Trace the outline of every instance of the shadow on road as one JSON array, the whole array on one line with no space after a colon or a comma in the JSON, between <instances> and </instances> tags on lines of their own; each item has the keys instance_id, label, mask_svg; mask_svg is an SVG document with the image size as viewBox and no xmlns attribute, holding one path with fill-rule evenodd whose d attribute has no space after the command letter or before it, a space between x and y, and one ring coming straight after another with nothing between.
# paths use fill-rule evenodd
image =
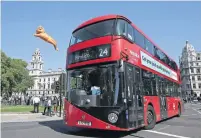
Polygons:
<instances>
[{"instance_id":1,"label":"shadow on road","mask_svg":"<svg viewBox=\"0 0 201 138\"><path fill-rule=\"evenodd\" d=\"M54 120L56 121L51 121L39 122L39 124L50 128L57 132L66 134L70 135L81 136L87 137L106 138L120 138L130 135L128 136L132 136L132 138L145 138L135 135L135 133L140 130L138 130L127 132L108 131L104 130L88 129L77 128L73 127L69 127L64 124L62 120Z\"/></svg>"}]
</instances>

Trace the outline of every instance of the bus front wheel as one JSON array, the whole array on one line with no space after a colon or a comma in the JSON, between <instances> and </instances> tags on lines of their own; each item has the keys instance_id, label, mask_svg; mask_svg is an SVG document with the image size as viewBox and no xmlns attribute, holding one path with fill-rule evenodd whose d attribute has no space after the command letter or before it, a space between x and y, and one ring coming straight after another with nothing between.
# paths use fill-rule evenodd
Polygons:
<instances>
[{"instance_id":1,"label":"bus front wheel","mask_svg":"<svg viewBox=\"0 0 201 138\"><path fill-rule=\"evenodd\" d=\"M145 129L150 130L148 129L153 129L155 127L156 121L156 116L154 110L154 108L150 105L148 105L147 116L147 126L145 126Z\"/></svg>"}]
</instances>

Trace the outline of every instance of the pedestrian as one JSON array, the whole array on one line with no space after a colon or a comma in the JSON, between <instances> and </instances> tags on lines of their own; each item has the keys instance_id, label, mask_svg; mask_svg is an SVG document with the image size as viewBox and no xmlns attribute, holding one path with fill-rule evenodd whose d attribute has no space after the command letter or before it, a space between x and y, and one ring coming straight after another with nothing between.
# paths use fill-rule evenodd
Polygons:
<instances>
[{"instance_id":1,"label":"pedestrian","mask_svg":"<svg viewBox=\"0 0 201 138\"><path fill-rule=\"evenodd\" d=\"M48 95L45 99L44 97L44 110L43 115L47 114L46 113L46 109L48 108L48 97L49 99Z\"/></svg>"},{"instance_id":2,"label":"pedestrian","mask_svg":"<svg viewBox=\"0 0 201 138\"><path fill-rule=\"evenodd\" d=\"M48 107L48 116L52 117L51 111L52 101L51 97L48 97L47 105Z\"/></svg>"},{"instance_id":3,"label":"pedestrian","mask_svg":"<svg viewBox=\"0 0 201 138\"><path fill-rule=\"evenodd\" d=\"M54 114L58 113L57 112L58 106L59 106L59 102L56 96L54 96L53 104L54 108Z\"/></svg>"},{"instance_id":4,"label":"pedestrian","mask_svg":"<svg viewBox=\"0 0 201 138\"><path fill-rule=\"evenodd\" d=\"M34 112L35 114L36 112L39 113L39 108L40 98L36 96L33 98ZM37 112L36 110L37 108Z\"/></svg>"},{"instance_id":5,"label":"pedestrian","mask_svg":"<svg viewBox=\"0 0 201 138\"><path fill-rule=\"evenodd\" d=\"M45 95L43 94L41 98L42 100L42 104L44 107L45 101Z\"/></svg>"}]
</instances>

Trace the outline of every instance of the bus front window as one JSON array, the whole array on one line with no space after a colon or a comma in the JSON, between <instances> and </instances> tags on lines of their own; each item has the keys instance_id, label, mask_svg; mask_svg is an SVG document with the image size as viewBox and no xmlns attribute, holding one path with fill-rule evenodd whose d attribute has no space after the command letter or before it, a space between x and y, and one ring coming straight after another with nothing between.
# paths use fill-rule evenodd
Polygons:
<instances>
[{"instance_id":1,"label":"bus front window","mask_svg":"<svg viewBox=\"0 0 201 138\"><path fill-rule=\"evenodd\" d=\"M110 20L107 20L103 21L93 24L89 25L78 30L73 33L70 41L70 46L80 42L96 38L105 36L110 35L114 34L113 33L114 19Z\"/></svg>"},{"instance_id":2,"label":"bus front window","mask_svg":"<svg viewBox=\"0 0 201 138\"><path fill-rule=\"evenodd\" d=\"M102 102L101 106L109 106L113 105L115 96L115 87L116 89L118 88L114 86L117 85L116 80L115 71L115 67L113 66L109 66L111 67L101 67L87 68L76 70L68 71L68 76L69 84L68 88L69 88L68 92L70 92L69 96L68 95L68 100L70 101L72 100L72 96L70 96L75 94L75 91L79 90L79 94L76 94L77 96L82 95L99 95L101 98Z\"/></svg>"}]
</instances>

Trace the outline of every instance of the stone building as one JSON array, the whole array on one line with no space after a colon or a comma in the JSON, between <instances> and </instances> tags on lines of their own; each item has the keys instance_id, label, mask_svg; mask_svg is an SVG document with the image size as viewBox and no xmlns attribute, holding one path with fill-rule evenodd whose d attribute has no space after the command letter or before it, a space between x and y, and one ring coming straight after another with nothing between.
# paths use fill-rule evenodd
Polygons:
<instances>
[{"instance_id":1,"label":"stone building","mask_svg":"<svg viewBox=\"0 0 201 138\"><path fill-rule=\"evenodd\" d=\"M181 71L182 87L182 92L189 96L189 95L193 95L199 97L201 93L201 52L195 50L193 46L187 40L186 43L182 51L182 54L180 58L180 67Z\"/></svg>"},{"instance_id":2,"label":"stone building","mask_svg":"<svg viewBox=\"0 0 201 138\"><path fill-rule=\"evenodd\" d=\"M38 47L34 53L33 52L32 59L29 64L29 75L33 77L34 81L34 86L28 89L26 93L31 96L37 95L38 96L42 96L43 94L47 96L59 96L59 92L56 90L55 89L55 85L56 81L60 81L62 83L60 83L63 89L61 90L64 91L66 82L66 72L60 68L59 67L57 71L54 71L50 69L47 70L49 71L44 71L43 69L44 61L42 60L42 56Z\"/></svg>"}]
</instances>

